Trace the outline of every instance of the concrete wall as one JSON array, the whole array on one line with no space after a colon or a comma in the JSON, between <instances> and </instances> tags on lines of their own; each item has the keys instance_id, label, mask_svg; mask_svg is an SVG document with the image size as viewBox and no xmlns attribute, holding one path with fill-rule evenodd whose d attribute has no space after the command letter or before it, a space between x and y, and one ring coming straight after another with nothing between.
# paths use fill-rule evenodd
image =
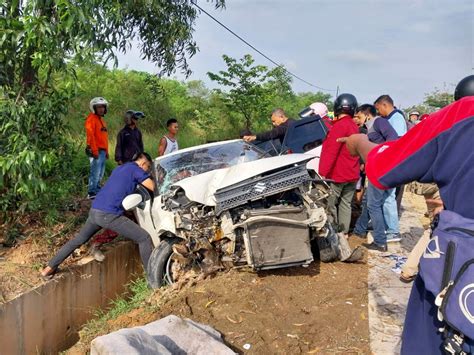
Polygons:
<instances>
[{"instance_id":1,"label":"concrete wall","mask_svg":"<svg viewBox=\"0 0 474 355\"><path fill-rule=\"evenodd\" d=\"M0 354L24 354L55 353L66 349L74 344L78 339L78 331L83 324L93 317L93 311L100 307L106 307L110 301L125 291L125 285L143 272L137 248L132 242L120 242L107 252L105 261L101 263L93 261L86 264L58 274L54 279L0 306Z\"/></svg>"}]
</instances>

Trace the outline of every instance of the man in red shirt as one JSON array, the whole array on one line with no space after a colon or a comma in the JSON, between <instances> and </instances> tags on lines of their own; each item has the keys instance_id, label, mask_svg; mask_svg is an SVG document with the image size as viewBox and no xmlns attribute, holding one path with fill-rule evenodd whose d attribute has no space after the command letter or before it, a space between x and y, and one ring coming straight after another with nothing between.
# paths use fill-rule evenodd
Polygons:
<instances>
[{"instance_id":1,"label":"man in red shirt","mask_svg":"<svg viewBox=\"0 0 474 355\"><path fill-rule=\"evenodd\" d=\"M341 94L336 99L334 105L334 111L335 117L331 128L322 146L319 168L319 174L327 179L332 180L331 186L332 192L328 200L328 210L335 222L339 225L342 232L347 235L349 228L351 216L351 202L356 189L356 184L359 178L359 158L351 155L345 145L336 141L342 137L346 137L359 132L358 126L353 122L353 116L358 105L355 96L351 94Z\"/></svg>"}]
</instances>

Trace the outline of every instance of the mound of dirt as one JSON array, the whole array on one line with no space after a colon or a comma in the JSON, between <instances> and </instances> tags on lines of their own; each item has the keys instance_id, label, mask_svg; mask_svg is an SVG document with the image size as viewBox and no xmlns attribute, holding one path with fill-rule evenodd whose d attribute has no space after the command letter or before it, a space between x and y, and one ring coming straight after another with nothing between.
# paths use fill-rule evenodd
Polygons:
<instances>
[{"instance_id":1,"label":"mound of dirt","mask_svg":"<svg viewBox=\"0 0 474 355\"><path fill-rule=\"evenodd\" d=\"M369 353L367 274L367 264L324 263L314 262L307 268L300 267L262 272L257 274L252 272L233 270L226 273L220 273L216 277L185 286L180 290L170 288L156 293L149 302L159 307L159 312L149 313L150 306L136 309L109 322L99 335L123 328L142 325L172 314L210 325L223 334L226 343L237 352L254 353L311 353ZM88 340L84 340L71 349L69 353L84 353L88 348Z\"/></svg>"}]
</instances>

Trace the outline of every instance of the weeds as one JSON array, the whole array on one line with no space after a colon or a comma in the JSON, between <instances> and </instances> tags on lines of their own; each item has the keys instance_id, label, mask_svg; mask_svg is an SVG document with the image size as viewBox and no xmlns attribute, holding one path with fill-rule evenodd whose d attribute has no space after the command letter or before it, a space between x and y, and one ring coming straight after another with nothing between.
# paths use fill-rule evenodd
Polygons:
<instances>
[{"instance_id":1,"label":"weeds","mask_svg":"<svg viewBox=\"0 0 474 355\"><path fill-rule=\"evenodd\" d=\"M109 320L115 319L121 315L140 307L149 307L150 312L154 312L154 307L146 303L146 300L152 295L153 290L149 288L145 277L142 277L128 284L129 293L125 296L119 297L111 302L111 307L106 311L99 309L94 314L94 319L93 319L84 325L80 332L80 344L88 347L91 341L96 337L103 334L107 334L110 330Z\"/></svg>"}]
</instances>

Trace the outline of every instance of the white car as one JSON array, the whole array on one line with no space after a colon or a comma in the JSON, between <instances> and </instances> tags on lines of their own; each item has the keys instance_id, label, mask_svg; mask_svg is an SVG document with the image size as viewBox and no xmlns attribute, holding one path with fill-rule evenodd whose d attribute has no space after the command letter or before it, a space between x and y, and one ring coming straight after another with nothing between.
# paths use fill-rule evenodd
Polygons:
<instances>
[{"instance_id":1,"label":"white car","mask_svg":"<svg viewBox=\"0 0 474 355\"><path fill-rule=\"evenodd\" d=\"M246 266L259 270L303 265L307 265L313 261L311 240L317 241L321 260L328 261L338 259L354 261L358 256L351 252L346 242L342 243L328 221L326 211L327 185L315 171L307 168L307 163L316 157L305 154L291 154L271 156L257 147L239 140L232 140L203 145L181 150L154 160L154 176L158 187L153 194L141 186L136 194L127 197L123 204L126 209L134 211L139 224L151 234L155 248L150 258L147 272L150 285L158 287L165 283L173 283L189 271L208 273L224 268Z\"/></svg>"}]
</instances>

